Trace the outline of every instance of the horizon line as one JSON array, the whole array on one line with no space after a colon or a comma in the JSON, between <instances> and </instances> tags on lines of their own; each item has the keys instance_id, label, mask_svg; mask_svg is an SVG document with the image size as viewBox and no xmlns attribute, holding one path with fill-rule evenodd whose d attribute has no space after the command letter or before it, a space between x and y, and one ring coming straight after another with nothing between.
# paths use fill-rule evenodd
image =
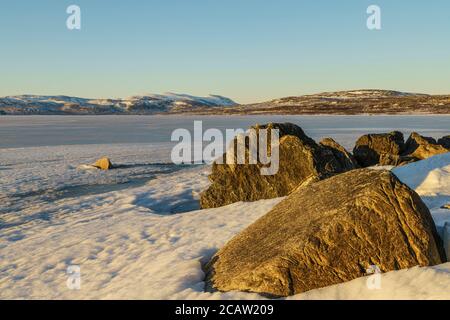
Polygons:
<instances>
[{"instance_id":1,"label":"horizon line","mask_svg":"<svg viewBox=\"0 0 450 320\"><path fill-rule=\"evenodd\" d=\"M40 94L26 93L1 96L0 99L8 98L33 96L40 97L65 97L89 100L124 100L139 97L162 96L176 95L181 97L183 95L197 98L220 97L230 99L238 105L245 105L261 103L292 97L302 97L319 95L324 94L336 93L365 91L368 92L372 91L389 92L396 92L411 95L434 96L448 96L450 93L433 93L407 91L396 89L387 89L365 88L361 88L357 89L336 90L322 91L318 91L311 93L297 94L292 94L279 97L268 98L267 100L260 100L252 102L242 103L238 102L234 98L220 94L215 94L211 93L204 95L199 95L187 93L179 93L172 91L168 91L161 93L153 93L135 94L122 97L97 97L93 98L80 95L60 94Z\"/></svg>"}]
</instances>

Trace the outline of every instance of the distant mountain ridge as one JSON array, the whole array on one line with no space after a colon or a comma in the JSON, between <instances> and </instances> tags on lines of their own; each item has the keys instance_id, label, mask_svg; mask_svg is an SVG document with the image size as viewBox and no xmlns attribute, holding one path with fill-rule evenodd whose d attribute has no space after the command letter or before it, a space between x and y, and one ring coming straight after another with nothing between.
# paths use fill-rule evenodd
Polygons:
<instances>
[{"instance_id":1,"label":"distant mountain ridge","mask_svg":"<svg viewBox=\"0 0 450 320\"><path fill-rule=\"evenodd\" d=\"M167 93L165 94L151 94L139 96L134 96L123 99L91 99L59 95L58 96L22 95L16 96L9 96L0 98L0 113L5 114L19 115L40 114L144 114L150 114L188 111L200 107L224 107L237 105L234 101L228 98L216 95L212 95L205 97L201 97L184 94Z\"/></svg>"},{"instance_id":2,"label":"distant mountain ridge","mask_svg":"<svg viewBox=\"0 0 450 320\"><path fill-rule=\"evenodd\" d=\"M194 113L208 114L221 112L223 114L258 114L313 115L351 115L366 114L370 115L375 114L450 114L450 95L432 95L416 93L411 93L389 90L363 89L361 90L355 90L332 92L327 92L307 95L286 97L265 102L235 106L210 110L202 108L196 109Z\"/></svg>"},{"instance_id":3,"label":"distant mountain ridge","mask_svg":"<svg viewBox=\"0 0 450 320\"><path fill-rule=\"evenodd\" d=\"M215 95L204 97L172 93L135 96L123 99L91 99L63 96L45 96L25 95L0 98L0 114L24 115L39 114L70 114L74 115L95 114L217 114L294 114L302 115L315 114L341 114L345 115L368 114L450 114L450 95L434 95L387 90L362 89L345 91L331 92L281 98L259 103L247 104L238 104L226 97Z\"/></svg>"},{"instance_id":4,"label":"distant mountain ridge","mask_svg":"<svg viewBox=\"0 0 450 320\"><path fill-rule=\"evenodd\" d=\"M427 94L415 93L404 92L391 90L364 89L360 90L354 90L331 92L326 92L308 95L304 95L303 97L316 97L339 98L371 98L392 97L396 97L419 96L431 96Z\"/></svg>"}]
</instances>

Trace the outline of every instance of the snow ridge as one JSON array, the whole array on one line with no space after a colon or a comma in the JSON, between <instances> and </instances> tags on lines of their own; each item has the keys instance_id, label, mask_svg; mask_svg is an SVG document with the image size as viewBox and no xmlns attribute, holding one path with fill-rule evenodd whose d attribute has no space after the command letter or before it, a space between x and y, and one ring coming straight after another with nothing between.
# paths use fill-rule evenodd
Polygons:
<instances>
[{"instance_id":1,"label":"snow ridge","mask_svg":"<svg viewBox=\"0 0 450 320\"><path fill-rule=\"evenodd\" d=\"M216 95L211 95L202 97L184 94L170 93L163 94L150 94L139 96L134 96L123 99L93 99L65 96L26 95L8 96L0 99L0 114L149 114L169 112L177 112L190 110L201 107L221 107L236 106L235 102L228 98Z\"/></svg>"}]
</instances>

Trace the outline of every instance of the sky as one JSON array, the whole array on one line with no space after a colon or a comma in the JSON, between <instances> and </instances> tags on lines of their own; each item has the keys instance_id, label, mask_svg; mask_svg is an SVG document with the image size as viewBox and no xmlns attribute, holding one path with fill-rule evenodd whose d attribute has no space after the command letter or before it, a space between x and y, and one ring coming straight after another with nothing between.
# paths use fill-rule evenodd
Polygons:
<instances>
[{"instance_id":1,"label":"sky","mask_svg":"<svg viewBox=\"0 0 450 320\"><path fill-rule=\"evenodd\" d=\"M0 96L23 94L68 95L92 98L115 98L150 93L178 92L199 95L217 94L229 97L240 103L258 102L281 97L330 91L371 88L427 93L450 93L450 0L423 1L419 0L309 0L147 0L70 0L8 1L0 0ZM74 4L81 8L81 30L70 30L66 27L67 7ZM381 30L369 30L366 25L368 5L377 4L381 9Z\"/></svg>"}]
</instances>

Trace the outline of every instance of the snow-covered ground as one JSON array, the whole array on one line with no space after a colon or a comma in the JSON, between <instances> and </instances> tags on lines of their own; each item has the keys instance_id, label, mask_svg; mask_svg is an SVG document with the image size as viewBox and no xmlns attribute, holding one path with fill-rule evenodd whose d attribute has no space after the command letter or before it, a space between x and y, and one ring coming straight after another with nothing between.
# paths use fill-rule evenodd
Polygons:
<instances>
[{"instance_id":1,"label":"snow-covered ground","mask_svg":"<svg viewBox=\"0 0 450 320\"><path fill-rule=\"evenodd\" d=\"M179 168L153 156L165 154L159 145L122 146L93 145L83 146L11 149L3 149L1 163L1 193L3 202L0 225L0 298L175 298L209 296L203 293L201 261L205 261L231 237L270 209L279 199L250 204L238 204L222 209L198 211L198 194L208 186L208 168L204 166L199 167ZM91 163L99 152L107 154L124 168L107 172L77 169L77 163ZM81 269L81 290L69 290L67 286L67 268L72 265L79 265ZM117 189L116 180L131 179L123 188ZM154 164L145 163L146 156Z\"/></svg>"},{"instance_id":2,"label":"snow-covered ground","mask_svg":"<svg viewBox=\"0 0 450 320\"><path fill-rule=\"evenodd\" d=\"M142 145L96 145L1 149L0 166L0 298L101 299L113 298L124 299L263 299L255 294L238 292L226 293L204 293L202 265L233 236L267 212L282 199L265 200L252 203L238 203L222 208L198 211L198 195L208 184L208 167L177 167L168 163L168 147L160 144ZM381 290L369 290L364 278L290 297L294 299L348 299L377 298L422 299L435 298L450 299L450 262L436 267L409 269L381 275ZM395 174L419 193L430 208L438 225L450 220L450 210L438 209L450 200L450 154L446 154L393 170ZM110 156L121 168L107 172L78 169L80 164L93 162L101 154ZM70 290L67 285L67 268L74 265L79 266L81 271L81 290Z\"/></svg>"},{"instance_id":3,"label":"snow-covered ground","mask_svg":"<svg viewBox=\"0 0 450 320\"><path fill-rule=\"evenodd\" d=\"M446 204L450 204L450 153L433 157L426 160L410 164L406 166L393 169L393 172L405 183L416 191L431 211L437 227L443 227L446 221L450 223L450 210L440 208Z\"/></svg>"}]
</instances>

